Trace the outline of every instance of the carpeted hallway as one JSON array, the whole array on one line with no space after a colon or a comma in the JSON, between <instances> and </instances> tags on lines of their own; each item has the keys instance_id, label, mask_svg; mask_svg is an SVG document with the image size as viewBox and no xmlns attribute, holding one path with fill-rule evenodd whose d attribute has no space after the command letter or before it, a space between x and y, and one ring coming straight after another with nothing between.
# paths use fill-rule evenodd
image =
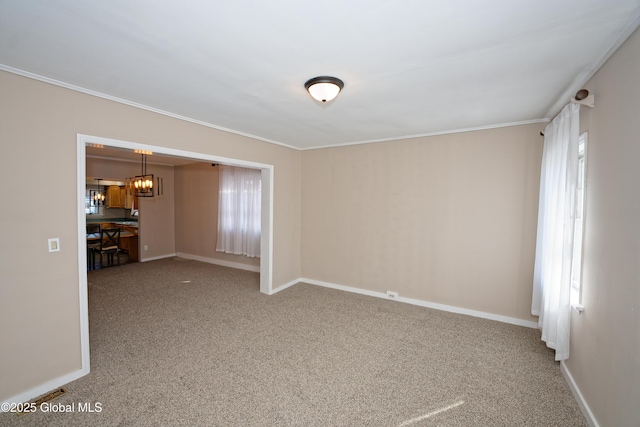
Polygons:
<instances>
[{"instance_id":1,"label":"carpeted hallway","mask_svg":"<svg viewBox=\"0 0 640 427\"><path fill-rule=\"evenodd\" d=\"M0 414L0 424L22 426L47 425L73 425L362 426L587 426L552 354L536 330L303 284L298 284L270 297L259 293L259 274L174 258L88 272L91 357L91 374L67 385L68 392L51 403L64 404L83 402L100 403L100 413L62 413Z\"/></svg>"}]
</instances>

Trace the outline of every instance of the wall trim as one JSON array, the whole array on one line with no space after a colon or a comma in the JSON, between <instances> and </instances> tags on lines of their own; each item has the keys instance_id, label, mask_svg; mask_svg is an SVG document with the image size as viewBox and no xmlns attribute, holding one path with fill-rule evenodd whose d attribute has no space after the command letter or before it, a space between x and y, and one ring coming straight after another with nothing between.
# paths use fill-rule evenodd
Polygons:
<instances>
[{"instance_id":1,"label":"wall trim","mask_svg":"<svg viewBox=\"0 0 640 427\"><path fill-rule=\"evenodd\" d=\"M57 388L61 387L86 375L90 372L88 366L71 373L46 382L40 385L3 401L3 402L16 403L26 403L33 399L43 395Z\"/></svg>"},{"instance_id":2,"label":"wall trim","mask_svg":"<svg viewBox=\"0 0 640 427\"><path fill-rule=\"evenodd\" d=\"M0 70L67 89L108 100L155 113L225 132L253 139L299 151L367 144L372 143L392 141L476 131L548 122L551 120L547 117L508 123L500 123L468 128L453 129L441 131L399 136L369 140L347 142L324 146L298 147L274 140L223 127L207 122L180 115L156 108L75 85L6 65L0 63Z\"/></svg>"},{"instance_id":3,"label":"wall trim","mask_svg":"<svg viewBox=\"0 0 640 427\"><path fill-rule=\"evenodd\" d=\"M76 134L76 146L77 162L76 166L77 186L77 246L78 250L79 306L81 369L69 375L47 383L22 394L16 397L29 396L33 393L43 393L74 380L89 373L90 369L88 302L88 289L86 265L86 217L85 213L86 149L87 144L100 144L104 146L131 149L147 150L165 155L190 158L211 162L224 163L237 166L261 169L263 182L262 191L262 208L261 223L262 227L261 244L260 279L260 292L269 295L272 289L273 271L273 215L274 211L273 202L274 184L273 179L275 166L268 164L170 148L83 134ZM139 262L143 262L175 256L175 254L167 254L162 256L150 258L141 258Z\"/></svg>"},{"instance_id":4,"label":"wall trim","mask_svg":"<svg viewBox=\"0 0 640 427\"><path fill-rule=\"evenodd\" d=\"M174 253L170 254L166 254L153 257L145 258L140 257L139 262L145 262L163 259L168 258L174 257L177 255Z\"/></svg>"},{"instance_id":5,"label":"wall trim","mask_svg":"<svg viewBox=\"0 0 640 427\"><path fill-rule=\"evenodd\" d=\"M299 150L299 148L295 147L273 140L223 127L204 121L191 118L142 104L89 89L23 70L2 64L0 64L0 70L60 87L115 102L166 116L229 133L242 136L261 141L290 148L290 149Z\"/></svg>"},{"instance_id":6,"label":"wall trim","mask_svg":"<svg viewBox=\"0 0 640 427\"><path fill-rule=\"evenodd\" d=\"M176 149L90 135L78 134L78 191L79 195L78 204L78 209L82 211L81 219L79 214L78 234L84 238L84 232L86 220L84 213L84 186L85 178L80 176L80 168L85 171L85 147L89 144L99 144L104 146L129 149L149 150L159 154L207 161L257 169L262 169L262 201L260 279L260 292L270 295L273 279L273 233L274 199L273 195L275 190L274 175L275 166L268 164ZM176 254L167 254L160 257L147 258L141 257L142 262L174 256ZM80 250L83 254L87 251ZM79 249L81 247L79 238ZM80 160L80 153L83 157ZM80 272L82 281L82 272Z\"/></svg>"},{"instance_id":7,"label":"wall trim","mask_svg":"<svg viewBox=\"0 0 640 427\"><path fill-rule=\"evenodd\" d=\"M272 289L270 294L268 295L272 295L288 288L302 281L302 279L295 279L295 280L288 282L274 289Z\"/></svg>"},{"instance_id":8,"label":"wall trim","mask_svg":"<svg viewBox=\"0 0 640 427\"><path fill-rule=\"evenodd\" d=\"M560 365L560 369L562 373L570 387L571 391L588 423L590 427L599 427L599 424L593 413L588 405L574 379L566 365L565 361L561 361Z\"/></svg>"},{"instance_id":9,"label":"wall trim","mask_svg":"<svg viewBox=\"0 0 640 427\"><path fill-rule=\"evenodd\" d=\"M592 64L577 75L571 83L554 103L551 108L547 111L546 116L551 118L555 117L570 100L577 91L590 81L595 74L605 63L622 45L640 25L640 17L636 17L627 23L618 37L601 57L600 59Z\"/></svg>"},{"instance_id":10,"label":"wall trim","mask_svg":"<svg viewBox=\"0 0 640 427\"><path fill-rule=\"evenodd\" d=\"M211 264L234 268L242 270L256 272L260 272L260 265L252 265L236 262L224 260L196 255L181 252L177 252L176 256L187 259L194 260Z\"/></svg>"},{"instance_id":11,"label":"wall trim","mask_svg":"<svg viewBox=\"0 0 640 427\"><path fill-rule=\"evenodd\" d=\"M536 322L500 315L437 303L399 296L392 299L395 301L434 309L444 311L472 316L530 328L539 328ZM342 285L305 278L300 278L299 281L310 284L334 289L376 297L390 300L386 293L379 292Z\"/></svg>"},{"instance_id":12,"label":"wall trim","mask_svg":"<svg viewBox=\"0 0 640 427\"><path fill-rule=\"evenodd\" d=\"M500 123L474 127L453 129L448 130L401 136L359 141L350 142L304 148L300 148L301 151L323 149L367 144L384 142L388 142L420 138L445 135L479 131L526 125L540 123L546 123L550 121L550 119L545 117L546 118L518 121L519 122Z\"/></svg>"}]
</instances>

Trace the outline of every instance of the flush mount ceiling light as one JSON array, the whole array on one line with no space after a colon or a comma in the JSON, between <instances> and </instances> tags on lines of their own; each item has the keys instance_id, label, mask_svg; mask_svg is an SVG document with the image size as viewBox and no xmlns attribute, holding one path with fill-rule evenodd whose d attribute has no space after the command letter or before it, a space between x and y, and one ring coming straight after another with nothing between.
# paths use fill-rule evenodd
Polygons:
<instances>
[{"instance_id":1,"label":"flush mount ceiling light","mask_svg":"<svg viewBox=\"0 0 640 427\"><path fill-rule=\"evenodd\" d=\"M305 84L305 88L313 98L320 102L324 103L333 100L338 94L344 86L343 81L335 77L325 76L320 76L308 80Z\"/></svg>"}]
</instances>

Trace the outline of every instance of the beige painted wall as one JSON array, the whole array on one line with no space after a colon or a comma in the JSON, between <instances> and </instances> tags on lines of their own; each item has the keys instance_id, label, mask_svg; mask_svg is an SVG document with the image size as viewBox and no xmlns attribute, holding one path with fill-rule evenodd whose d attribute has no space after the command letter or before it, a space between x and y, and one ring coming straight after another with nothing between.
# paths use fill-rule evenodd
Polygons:
<instances>
[{"instance_id":1,"label":"beige painted wall","mask_svg":"<svg viewBox=\"0 0 640 427\"><path fill-rule=\"evenodd\" d=\"M163 194L152 198L138 198L139 220L139 253L141 261L150 260L175 255L175 220L174 167L148 164L146 169L147 173L162 177L163 181Z\"/></svg>"},{"instance_id":2,"label":"beige painted wall","mask_svg":"<svg viewBox=\"0 0 640 427\"><path fill-rule=\"evenodd\" d=\"M147 173L163 178L164 190L163 195L152 198L138 198L139 219L139 231L140 261L176 255L174 225L175 221L174 208L174 167L156 164L151 159L147 164ZM140 163L118 161L87 157L86 162L86 175L90 177L98 177L111 180L122 181L126 178L140 174ZM147 250L143 250L146 245Z\"/></svg>"},{"instance_id":3,"label":"beige painted wall","mask_svg":"<svg viewBox=\"0 0 640 427\"><path fill-rule=\"evenodd\" d=\"M343 285L380 292L397 291L400 296L533 321L530 310L542 138L538 135L543 125L521 126L400 141L314 150L303 152L302 233L303 277Z\"/></svg>"},{"instance_id":4,"label":"beige painted wall","mask_svg":"<svg viewBox=\"0 0 640 427\"><path fill-rule=\"evenodd\" d=\"M541 124L385 143L300 152L203 127L6 73L0 71L0 198L3 204L0 213L0 401L80 368L76 186L76 133L83 133L275 165L274 250L274 288L301 276L376 291L396 290L403 296L531 320L530 309L538 183L542 141L538 134ZM596 95L596 109L582 111L582 126L589 134L583 280L585 313L572 316L571 356L566 365L601 425L633 425L640 417L640 285L640 167L640 120L640 35L635 33L586 86ZM61 252L48 254L45 241L51 237L61 237ZM24 188L44 188L36 197ZM44 204L49 209L46 218L41 215Z\"/></svg>"},{"instance_id":5,"label":"beige painted wall","mask_svg":"<svg viewBox=\"0 0 640 427\"><path fill-rule=\"evenodd\" d=\"M259 267L261 259L216 252L218 212L219 167L212 167L210 163L195 163L175 167L175 179L177 191L176 198L176 218L175 222L176 238L176 252L227 262Z\"/></svg>"},{"instance_id":6,"label":"beige painted wall","mask_svg":"<svg viewBox=\"0 0 640 427\"><path fill-rule=\"evenodd\" d=\"M300 236L301 152L212 129L0 71L0 171L2 208L0 212L0 344L0 401L81 369L78 287L79 276L77 237L78 229L77 208L76 155L77 133L87 134L274 165L274 231L273 282L274 288L300 277ZM47 253L47 238L59 237L61 252ZM43 205L47 207L47 217L42 216Z\"/></svg>"},{"instance_id":7,"label":"beige painted wall","mask_svg":"<svg viewBox=\"0 0 640 427\"><path fill-rule=\"evenodd\" d=\"M589 132L587 159L586 207L583 261L583 285L582 301L586 309L582 315L572 314L571 341L571 353L566 365L601 426L637 426L640 419L640 122L640 34L637 30L596 74L585 87L596 96L594 110L583 108L581 112L581 128Z\"/></svg>"}]
</instances>

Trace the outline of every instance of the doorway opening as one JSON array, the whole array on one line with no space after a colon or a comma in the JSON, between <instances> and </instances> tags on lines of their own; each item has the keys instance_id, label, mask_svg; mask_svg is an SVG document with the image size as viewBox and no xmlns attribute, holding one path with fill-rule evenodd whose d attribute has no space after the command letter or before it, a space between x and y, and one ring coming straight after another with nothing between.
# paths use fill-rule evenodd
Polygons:
<instances>
[{"instance_id":1,"label":"doorway opening","mask_svg":"<svg viewBox=\"0 0 640 427\"><path fill-rule=\"evenodd\" d=\"M259 169L261 173L262 185L261 201L260 278L260 292L268 295L272 294L273 260L273 178L274 166L272 165L193 152L151 145L87 135L77 134L77 206L79 274L79 292L81 339L81 349L82 367L80 376L88 374L90 369L89 336L88 290L86 265L87 261L85 248L86 242L86 217L85 213L86 171L86 146L91 145L129 150L149 151L161 155L248 168Z\"/></svg>"}]
</instances>

